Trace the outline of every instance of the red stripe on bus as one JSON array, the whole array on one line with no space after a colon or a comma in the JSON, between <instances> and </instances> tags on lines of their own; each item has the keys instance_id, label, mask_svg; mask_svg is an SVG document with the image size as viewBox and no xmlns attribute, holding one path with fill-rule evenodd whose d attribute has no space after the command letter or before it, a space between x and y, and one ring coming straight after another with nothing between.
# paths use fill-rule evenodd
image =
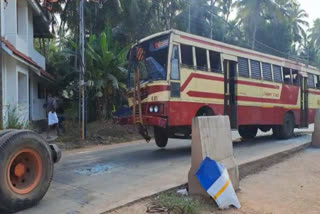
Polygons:
<instances>
[{"instance_id":1,"label":"red stripe on bus","mask_svg":"<svg viewBox=\"0 0 320 214\"><path fill-rule=\"evenodd\" d=\"M183 84L181 88L182 93L183 92L189 84L193 78L203 79L210 80L220 81L224 82L224 78L223 77L219 77L202 74L196 73L192 73ZM267 84L263 83L259 83L242 80L236 80L236 84L247 85L251 86L255 86L265 88L276 89L280 89L280 86L276 85Z\"/></svg>"},{"instance_id":2,"label":"red stripe on bus","mask_svg":"<svg viewBox=\"0 0 320 214\"><path fill-rule=\"evenodd\" d=\"M224 79L223 77L219 77L208 75L201 74L197 73L192 73L187 79L184 83L181 88L181 91L184 91L193 78L204 79L209 80L222 81L223 83Z\"/></svg>"},{"instance_id":3,"label":"red stripe on bus","mask_svg":"<svg viewBox=\"0 0 320 214\"><path fill-rule=\"evenodd\" d=\"M305 66L300 65L296 65L292 63L285 60L280 60L272 57L266 56L259 54L255 53L251 53L247 51L241 50L235 48L229 47L223 45L217 44L210 42L205 41L198 39L186 36L181 36L183 35L179 36L183 39L189 40L195 42L201 43L207 45L213 46L214 47L221 48L233 51L240 53L254 56L264 58L271 60L277 61L280 62L284 62L291 66L291 68L294 68L300 70ZM313 70L315 70L312 68L308 68Z\"/></svg>"},{"instance_id":4,"label":"red stripe on bus","mask_svg":"<svg viewBox=\"0 0 320 214\"><path fill-rule=\"evenodd\" d=\"M312 91L308 90L309 93L312 94L320 95L320 92L318 91Z\"/></svg>"},{"instance_id":5,"label":"red stripe on bus","mask_svg":"<svg viewBox=\"0 0 320 214\"><path fill-rule=\"evenodd\" d=\"M187 94L192 97L210 98L215 99L224 99L224 94L213 93L209 92L204 92L192 91L188 91Z\"/></svg>"},{"instance_id":6,"label":"red stripe on bus","mask_svg":"<svg viewBox=\"0 0 320 214\"><path fill-rule=\"evenodd\" d=\"M256 97L240 96L236 96L238 101L256 102L269 103L273 103L278 104L280 103L280 99L276 99L260 98ZM192 97L210 98L213 99L224 99L224 94L220 94L208 92L188 91L187 94Z\"/></svg>"},{"instance_id":7,"label":"red stripe on bus","mask_svg":"<svg viewBox=\"0 0 320 214\"><path fill-rule=\"evenodd\" d=\"M146 91L148 95L149 95L160 92L164 91L168 91L170 90L170 86L168 85L156 85L154 86L149 86L145 88L142 88L141 90L141 94L145 94ZM131 92L127 95L129 96L133 96L133 92Z\"/></svg>"},{"instance_id":8,"label":"red stripe on bus","mask_svg":"<svg viewBox=\"0 0 320 214\"><path fill-rule=\"evenodd\" d=\"M288 91L284 88L281 93L279 99L275 99L258 97L240 96L236 96L236 99L239 101L253 102L268 103L276 104L291 105L297 105L298 98L299 92L299 87L297 90L296 88L290 89L291 94L288 94ZM208 92L188 91L187 94L192 97L210 98L213 99L224 99L224 94L221 94Z\"/></svg>"},{"instance_id":9,"label":"red stripe on bus","mask_svg":"<svg viewBox=\"0 0 320 214\"><path fill-rule=\"evenodd\" d=\"M171 88L167 85L157 85L155 86L151 86L147 87L147 92L149 95L152 94L164 91L169 91L170 89Z\"/></svg>"},{"instance_id":10,"label":"red stripe on bus","mask_svg":"<svg viewBox=\"0 0 320 214\"><path fill-rule=\"evenodd\" d=\"M259 83L253 82L242 80L237 80L235 81L237 85L238 84L247 85L260 87L274 89L280 89L280 86L276 85L267 84L263 83Z\"/></svg>"}]
</instances>

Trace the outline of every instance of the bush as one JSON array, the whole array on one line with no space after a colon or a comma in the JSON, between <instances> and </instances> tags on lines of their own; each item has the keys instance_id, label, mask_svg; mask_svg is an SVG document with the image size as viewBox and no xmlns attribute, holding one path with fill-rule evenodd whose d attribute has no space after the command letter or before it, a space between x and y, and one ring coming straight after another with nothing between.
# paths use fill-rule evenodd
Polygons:
<instances>
[{"instance_id":1,"label":"bush","mask_svg":"<svg viewBox=\"0 0 320 214\"><path fill-rule=\"evenodd\" d=\"M9 129L22 129L27 128L27 122L25 121L21 121L20 117L19 119L18 111L16 107L10 108L10 106L7 113L8 121L7 119L7 124L6 128Z\"/></svg>"}]
</instances>

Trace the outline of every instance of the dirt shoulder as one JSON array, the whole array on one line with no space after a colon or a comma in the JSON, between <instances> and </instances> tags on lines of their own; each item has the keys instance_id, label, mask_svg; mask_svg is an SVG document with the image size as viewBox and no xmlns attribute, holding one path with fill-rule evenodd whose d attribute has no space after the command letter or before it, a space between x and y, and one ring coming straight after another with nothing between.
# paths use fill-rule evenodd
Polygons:
<instances>
[{"instance_id":1,"label":"dirt shoulder","mask_svg":"<svg viewBox=\"0 0 320 214\"><path fill-rule=\"evenodd\" d=\"M57 144L61 149L66 150L71 150L83 148L88 148L99 145L100 146L106 145L110 145L122 143L132 142L143 139L134 126L123 126L115 124L111 121L97 121L88 124L87 133L87 139L83 141L80 138L81 134L79 126L76 122L67 122L65 125L65 133L62 133L58 138L50 142ZM152 137L153 133L150 128L149 132ZM55 135L55 133L51 133L51 134Z\"/></svg>"},{"instance_id":2,"label":"dirt shoulder","mask_svg":"<svg viewBox=\"0 0 320 214\"><path fill-rule=\"evenodd\" d=\"M267 169L256 174L245 177L240 184L240 190L237 194L241 203L242 208L238 210L232 208L228 210L222 211L218 210L213 201L204 199L191 198L192 202L197 201L193 205L196 209L191 212L184 213L192 213L207 214L211 213L226 214L262 214L271 213L276 214L299 213L320 213L320 203L319 199L320 185L320 150L314 149L308 149L308 150L298 153L292 157ZM158 196L144 200L108 213L110 214L127 214L132 213L141 214L146 213L147 209L153 206L153 204L162 204L168 205ZM190 197L179 197L173 193L165 193L164 200L174 201L176 199L178 204L184 201L186 202L179 206L185 206L189 204ZM163 208L167 206L159 206Z\"/></svg>"}]
</instances>

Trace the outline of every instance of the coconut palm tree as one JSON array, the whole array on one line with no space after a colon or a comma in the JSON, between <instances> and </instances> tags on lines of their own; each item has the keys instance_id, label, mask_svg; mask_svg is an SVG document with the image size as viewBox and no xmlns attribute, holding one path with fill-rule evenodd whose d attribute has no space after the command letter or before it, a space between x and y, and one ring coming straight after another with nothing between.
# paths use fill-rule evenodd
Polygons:
<instances>
[{"instance_id":1,"label":"coconut palm tree","mask_svg":"<svg viewBox=\"0 0 320 214\"><path fill-rule=\"evenodd\" d=\"M311 33L310 38L311 36L311 39L315 42L316 48L317 46L319 50L320 48L320 20L319 18L315 20L314 23L314 24L310 31Z\"/></svg>"},{"instance_id":2,"label":"coconut palm tree","mask_svg":"<svg viewBox=\"0 0 320 214\"><path fill-rule=\"evenodd\" d=\"M248 29L248 30L251 34L252 44L251 48L255 50L256 42L256 38L258 27L258 25L262 23L265 19L267 12L271 12L272 13L274 17L278 17L279 11L280 13L280 8L279 6L275 1L271 0L239 0L234 3L234 6L238 8L238 18L241 24L245 24Z\"/></svg>"},{"instance_id":3,"label":"coconut palm tree","mask_svg":"<svg viewBox=\"0 0 320 214\"><path fill-rule=\"evenodd\" d=\"M305 27L309 27L309 24L305 19L309 17L309 16L305 10L301 9L301 5L295 2L291 2L288 6L287 10L288 20L291 28L291 32L294 38L293 37L294 42L301 42L303 38L304 38L306 34Z\"/></svg>"}]
</instances>

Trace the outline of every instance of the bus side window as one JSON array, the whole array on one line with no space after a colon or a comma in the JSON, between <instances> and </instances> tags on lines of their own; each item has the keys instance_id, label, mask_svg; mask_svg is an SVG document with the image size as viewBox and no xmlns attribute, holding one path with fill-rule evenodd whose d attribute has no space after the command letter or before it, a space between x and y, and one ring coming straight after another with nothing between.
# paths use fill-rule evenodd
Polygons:
<instances>
[{"instance_id":1,"label":"bus side window","mask_svg":"<svg viewBox=\"0 0 320 214\"><path fill-rule=\"evenodd\" d=\"M282 78L281 67L276 65L273 65L273 67L274 81L277 82L282 83Z\"/></svg>"},{"instance_id":2,"label":"bus side window","mask_svg":"<svg viewBox=\"0 0 320 214\"><path fill-rule=\"evenodd\" d=\"M249 77L249 66L248 59L239 57L238 59L239 75L240 76L245 77Z\"/></svg>"},{"instance_id":3,"label":"bus side window","mask_svg":"<svg viewBox=\"0 0 320 214\"><path fill-rule=\"evenodd\" d=\"M221 58L220 53L213 51L209 51L210 65L212 73L213 72L215 72L222 73L221 64Z\"/></svg>"},{"instance_id":4,"label":"bus side window","mask_svg":"<svg viewBox=\"0 0 320 214\"><path fill-rule=\"evenodd\" d=\"M315 87L314 75L309 73L308 76L308 87L312 88L316 88Z\"/></svg>"},{"instance_id":5,"label":"bus side window","mask_svg":"<svg viewBox=\"0 0 320 214\"><path fill-rule=\"evenodd\" d=\"M197 48L197 47L195 48L196 52L196 59L197 69L199 70L203 70L207 71L208 70L207 57L206 50L201 48Z\"/></svg>"},{"instance_id":6,"label":"bus side window","mask_svg":"<svg viewBox=\"0 0 320 214\"><path fill-rule=\"evenodd\" d=\"M293 82L294 85L298 85L299 87L300 84L298 72L298 70L292 70L292 74Z\"/></svg>"},{"instance_id":7,"label":"bus side window","mask_svg":"<svg viewBox=\"0 0 320 214\"><path fill-rule=\"evenodd\" d=\"M291 84L291 78L290 69L285 67L283 67L283 71L284 83L289 84Z\"/></svg>"},{"instance_id":8,"label":"bus side window","mask_svg":"<svg viewBox=\"0 0 320 214\"><path fill-rule=\"evenodd\" d=\"M193 59L193 50L192 46L184 45L182 45L180 46L181 50L181 56L182 64L183 64L187 66L192 67L194 66Z\"/></svg>"},{"instance_id":9,"label":"bus side window","mask_svg":"<svg viewBox=\"0 0 320 214\"><path fill-rule=\"evenodd\" d=\"M272 81L272 77L271 64L267 63L262 63L263 75L263 79L265 80Z\"/></svg>"},{"instance_id":10,"label":"bus side window","mask_svg":"<svg viewBox=\"0 0 320 214\"><path fill-rule=\"evenodd\" d=\"M318 89L320 89L320 76L318 75L316 75L316 82L317 80L316 87Z\"/></svg>"},{"instance_id":11,"label":"bus side window","mask_svg":"<svg viewBox=\"0 0 320 214\"><path fill-rule=\"evenodd\" d=\"M251 64L251 77L255 79L261 79L261 69L260 62L255 60L250 60Z\"/></svg>"},{"instance_id":12,"label":"bus side window","mask_svg":"<svg viewBox=\"0 0 320 214\"><path fill-rule=\"evenodd\" d=\"M179 49L178 45L173 45L172 51L171 64L171 80L180 80L179 63Z\"/></svg>"}]
</instances>

